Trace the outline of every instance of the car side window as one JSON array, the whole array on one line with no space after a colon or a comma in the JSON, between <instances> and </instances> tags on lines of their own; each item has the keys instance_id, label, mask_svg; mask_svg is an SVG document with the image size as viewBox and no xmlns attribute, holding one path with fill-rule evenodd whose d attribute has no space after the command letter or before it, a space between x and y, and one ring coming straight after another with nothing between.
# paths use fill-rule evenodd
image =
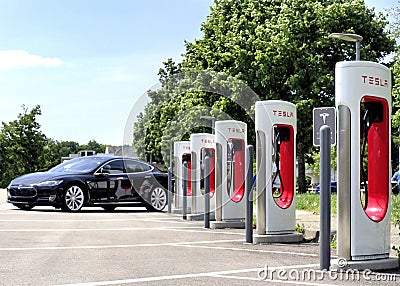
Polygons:
<instances>
[{"instance_id":1,"label":"car side window","mask_svg":"<svg viewBox=\"0 0 400 286\"><path fill-rule=\"evenodd\" d=\"M147 171L151 170L151 167L147 165L140 162L134 161L126 161L126 167L127 173L134 173Z\"/></svg>"},{"instance_id":2,"label":"car side window","mask_svg":"<svg viewBox=\"0 0 400 286\"><path fill-rule=\"evenodd\" d=\"M114 160L105 165L105 166L109 166L109 170L110 174L119 174L124 173L124 165L122 160Z\"/></svg>"}]
</instances>

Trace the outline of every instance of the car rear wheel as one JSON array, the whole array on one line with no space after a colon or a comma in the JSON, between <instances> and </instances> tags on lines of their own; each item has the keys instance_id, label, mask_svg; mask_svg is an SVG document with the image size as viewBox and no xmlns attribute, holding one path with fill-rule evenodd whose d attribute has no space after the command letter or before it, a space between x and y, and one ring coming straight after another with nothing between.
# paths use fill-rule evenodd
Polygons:
<instances>
[{"instance_id":1,"label":"car rear wheel","mask_svg":"<svg viewBox=\"0 0 400 286\"><path fill-rule=\"evenodd\" d=\"M163 188L159 187L155 187L152 191L150 197L150 205L146 207L148 210L157 211L162 211L165 207L167 203L167 194L165 190Z\"/></svg>"},{"instance_id":2,"label":"car rear wheel","mask_svg":"<svg viewBox=\"0 0 400 286\"><path fill-rule=\"evenodd\" d=\"M77 185L71 185L64 191L63 200L63 204L62 208L64 211L75 212L80 211L85 201L85 193L82 187L81 187Z\"/></svg>"}]
</instances>

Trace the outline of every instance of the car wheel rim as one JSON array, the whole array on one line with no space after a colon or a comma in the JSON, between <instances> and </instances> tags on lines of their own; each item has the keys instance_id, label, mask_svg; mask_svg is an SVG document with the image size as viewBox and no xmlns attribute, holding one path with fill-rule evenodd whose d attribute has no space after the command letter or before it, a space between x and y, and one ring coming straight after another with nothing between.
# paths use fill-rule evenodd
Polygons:
<instances>
[{"instance_id":1,"label":"car wheel rim","mask_svg":"<svg viewBox=\"0 0 400 286\"><path fill-rule=\"evenodd\" d=\"M83 205L84 201L84 196L83 191L80 187L76 186L72 186L66 191L65 198L65 202L68 209L72 211L76 211L80 210Z\"/></svg>"},{"instance_id":2,"label":"car wheel rim","mask_svg":"<svg viewBox=\"0 0 400 286\"><path fill-rule=\"evenodd\" d=\"M165 191L161 188L155 188L152 193L151 196L151 204L153 208L157 210L161 210L165 207L166 203L166 195Z\"/></svg>"}]
</instances>

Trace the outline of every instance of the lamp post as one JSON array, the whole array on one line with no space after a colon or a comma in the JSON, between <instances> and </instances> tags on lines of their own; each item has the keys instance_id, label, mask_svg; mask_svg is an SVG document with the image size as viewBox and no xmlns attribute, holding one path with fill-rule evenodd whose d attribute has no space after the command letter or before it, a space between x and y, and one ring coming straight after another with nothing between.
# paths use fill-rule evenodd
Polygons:
<instances>
[{"instance_id":1,"label":"lamp post","mask_svg":"<svg viewBox=\"0 0 400 286\"><path fill-rule=\"evenodd\" d=\"M203 116L199 117L202 119L206 119L211 120L212 134L215 134L215 117L211 116Z\"/></svg>"},{"instance_id":2,"label":"lamp post","mask_svg":"<svg viewBox=\"0 0 400 286\"><path fill-rule=\"evenodd\" d=\"M149 154L150 158L149 156L149 163L152 164L152 151L145 151L146 154Z\"/></svg>"},{"instance_id":3,"label":"lamp post","mask_svg":"<svg viewBox=\"0 0 400 286\"><path fill-rule=\"evenodd\" d=\"M363 37L357 34L336 33L331 33L328 37L330 38L334 38L342 40L349 42L355 42L356 44L356 61L359 61L360 59L360 43L363 38Z\"/></svg>"},{"instance_id":4,"label":"lamp post","mask_svg":"<svg viewBox=\"0 0 400 286\"><path fill-rule=\"evenodd\" d=\"M172 211L172 203L174 183L173 182L173 176L174 172L172 164L173 164L173 158L172 160L173 155L173 151L174 141L171 139L166 141L170 143L169 157L170 156L169 160L168 177L168 185L167 200L167 204L168 208L167 208L169 215Z\"/></svg>"}]
</instances>

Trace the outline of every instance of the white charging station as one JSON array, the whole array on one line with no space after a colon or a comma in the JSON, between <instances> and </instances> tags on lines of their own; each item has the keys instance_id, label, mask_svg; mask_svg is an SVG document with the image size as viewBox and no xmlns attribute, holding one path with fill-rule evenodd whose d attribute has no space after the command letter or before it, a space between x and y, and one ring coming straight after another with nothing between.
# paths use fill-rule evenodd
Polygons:
<instances>
[{"instance_id":1,"label":"white charging station","mask_svg":"<svg viewBox=\"0 0 400 286\"><path fill-rule=\"evenodd\" d=\"M257 157L256 160L257 170L256 174L257 212L257 236L254 237L255 242L298 242L302 240L302 235L294 233L296 221L296 212L295 198L296 182L295 177L297 118L296 107L293 103L278 100L256 101L255 108L256 150Z\"/></svg>"},{"instance_id":2,"label":"white charging station","mask_svg":"<svg viewBox=\"0 0 400 286\"><path fill-rule=\"evenodd\" d=\"M175 206L175 212L179 213L182 209L183 205L183 163L187 161L188 174L187 207L189 210L191 207L191 198L190 200L192 190L191 179L191 167L192 165L191 160L190 141L178 141L174 143L174 158L175 166L174 164L175 174L175 194L174 198Z\"/></svg>"},{"instance_id":3,"label":"white charging station","mask_svg":"<svg viewBox=\"0 0 400 286\"><path fill-rule=\"evenodd\" d=\"M388 258L390 251L390 236L391 150L390 144L391 130L390 126L391 106L391 73L389 69L381 64L364 61L354 61L336 63L335 78L335 86L338 127L338 223L337 243L339 257L352 261L378 260Z\"/></svg>"},{"instance_id":4,"label":"white charging station","mask_svg":"<svg viewBox=\"0 0 400 286\"><path fill-rule=\"evenodd\" d=\"M220 228L231 227L244 228L245 210L246 203L245 194L245 180L247 169L246 158L247 136L247 125L243 122L232 120L225 120L215 122L216 144L216 204L215 217L216 221L211 224L211 228Z\"/></svg>"},{"instance_id":5,"label":"white charging station","mask_svg":"<svg viewBox=\"0 0 400 286\"><path fill-rule=\"evenodd\" d=\"M212 213L215 208L215 161L216 157L215 150L215 135L207 133L195 133L190 136L191 163L192 169L191 181L192 191L191 214L199 214L203 215L205 210L204 185L204 179L207 174L204 174L204 158L208 155L210 167L209 165L210 174L208 174L210 178L210 210Z\"/></svg>"}]
</instances>

